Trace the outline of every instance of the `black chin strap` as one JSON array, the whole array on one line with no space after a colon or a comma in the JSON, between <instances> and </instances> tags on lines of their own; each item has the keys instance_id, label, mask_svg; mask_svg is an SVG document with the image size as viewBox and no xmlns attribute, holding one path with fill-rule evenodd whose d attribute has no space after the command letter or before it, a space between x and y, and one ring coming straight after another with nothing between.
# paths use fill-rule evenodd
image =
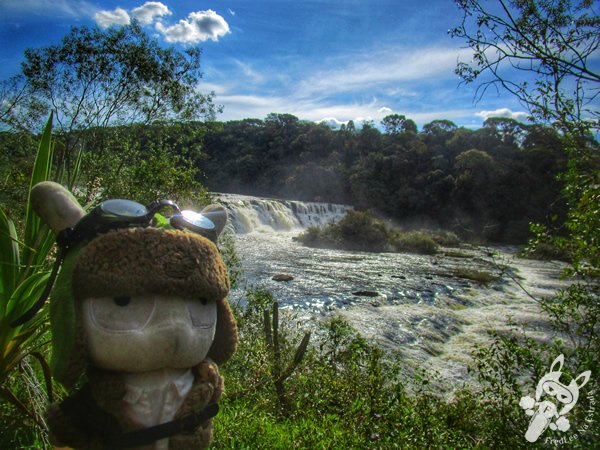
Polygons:
<instances>
[{"instance_id":1,"label":"black chin strap","mask_svg":"<svg viewBox=\"0 0 600 450\"><path fill-rule=\"evenodd\" d=\"M210 405L198 412L194 412L169 422L140 430L124 433L104 439L103 442L106 448L115 449L122 449L133 448L151 444L156 441L178 434L190 434L194 432L196 428L215 416L219 410L219 404L215 403Z\"/></svg>"}]
</instances>

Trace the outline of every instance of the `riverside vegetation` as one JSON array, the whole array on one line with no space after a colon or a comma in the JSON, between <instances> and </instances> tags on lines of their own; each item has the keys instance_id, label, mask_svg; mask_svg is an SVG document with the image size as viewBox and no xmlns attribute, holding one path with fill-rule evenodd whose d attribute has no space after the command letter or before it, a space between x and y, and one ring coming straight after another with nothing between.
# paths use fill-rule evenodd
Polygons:
<instances>
[{"instance_id":1,"label":"riverside vegetation","mask_svg":"<svg viewBox=\"0 0 600 450\"><path fill-rule=\"evenodd\" d=\"M209 98L191 98L195 111L181 110L188 94L193 96L200 53L162 54L135 29L120 35L114 31L83 33L86 46L68 45L66 50L86 49L85 58L68 58L72 62L90 61L83 71L75 67L63 80L78 80L77 75L98 67L117 71L143 55L157 55L176 65L187 65L187 84L179 87L170 76L181 71L166 67L153 79L148 68L81 78L118 83L94 87L111 93L127 87L140 87L142 91L118 98L147 100L146 104L98 105L96 96L85 110L98 119L93 107L123 113L94 122L59 130L55 148L44 138L37 154L46 154L34 165L38 138L12 112L34 119L33 112L47 113L54 100L43 95L60 93L65 108L86 104L76 100L77 84L65 83L62 91L47 84L58 77L44 77L24 87L14 80L17 96L2 97L2 107L19 106L0 113L0 121L15 128L0 135L1 284L0 448L48 448L48 435L41 415L51 396L60 397L65 392L47 378L48 332L45 311L20 334L9 328L10 318L34 299L53 259L52 248L34 237L35 221L27 211L29 181L48 177L72 184L78 174L81 201L102 200L104 195L129 197L142 202L166 195L183 202L206 202L200 169L210 176L209 186L245 189L245 193L268 194L279 189L287 195L342 201L418 222L447 222L456 232L508 241L523 241L533 221L529 250L551 247L568 255L570 285L553 298L538 299L541 312L552 319L553 329L543 342L531 339L524 328L509 336L491 331L489 345L474 349L473 370L480 384L441 399L430 387L435 374L424 372L408 381L397 368L402 354L385 354L338 319L330 321L307 348L302 359L285 379L275 384L278 364L288 367L303 332L293 320L282 319L279 328L280 355L275 357L265 325L265 310L272 311L273 298L267 292L248 292L246 307L234 307L241 334L240 349L224 369L229 391L215 424L214 448L543 448L543 441L530 445L523 438L529 419L518 405L520 397L530 392L557 354L565 354L565 378L591 369L594 384L600 373L600 235L600 167L598 147L587 119L585 88L600 79L586 64L586 56L598 50L598 28L592 2L503 2L511 17L487 13L476 0L457 1L466 16L453 35L464 38L475 54L474 67L461 66L456 70L470 82L485 73L498 77L489 49L516 49L513 55L525 55L542 77L535 86L502 79L495 80L530 106L532 117L555 125L526 125L507 119L488 120L481 130L471 131L442 120L429 123L419 132L411 120L401 116L389 117L382 133L370 123L359 130L349 123L342 130L306 123L286 114L226 123L185 122L198 113L214 111ZM594 448L600 438L600 412L597 388L581 398L568 416L571 424L594 424L569 430L572 448ZM111 53L94 52L93 41L102 38L105 32L117 54L132 50L129 60L95 62ZM147 107L167 91L159 89L161 79L173 88L170 110L157 111ZM235 280L236 253L227 245L223 250ZM139 120L152 126L126 124L118 119L136 111ZM579 89L573 95L559 86L574 78ZM543 438L559 439L566 435L547 429ZM130 74L143 74L145 79L127 80ZM39 62L44 53L30 53Z\"/></svg>"},{"instance_id":2,"label":"riverside vegetation","mask_svg":"<svg viewBox=\"0 0 600 450\"><path fill-rule=\"evenodd\" d=\"M349 211L339 222L320 227L316 226L310 227L295 239L307 246L357 251L394 252L409 252L425 254L436 254L439 245L456 245L460 242L457 236L452 233L446 232L414 231L402 231L389 226L383 221L374 217L372 213L368 212Z\"/></svg>"}]
</instances>

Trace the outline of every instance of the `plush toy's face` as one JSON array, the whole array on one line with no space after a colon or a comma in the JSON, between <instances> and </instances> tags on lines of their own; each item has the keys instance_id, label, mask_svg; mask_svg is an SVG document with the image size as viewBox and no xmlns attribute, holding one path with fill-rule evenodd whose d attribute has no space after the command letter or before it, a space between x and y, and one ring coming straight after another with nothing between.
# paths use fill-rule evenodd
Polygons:
<instances>
[{"instance_id":1,"label":"plush toy's face","mask_svg":"<svg viewBox=\"0 0 600 450\"><path fill-rule=\"evenodd\" d=\"M145 372L165 368L187 368L195 366L205 358L213 342L217 318L217 306L214 300L189 299L158 295L147 294L131 297L95 297L82 299L82 319L87 341L88 355L91 363L99 368L122 372Z\"/></svg>"}]
</instances>

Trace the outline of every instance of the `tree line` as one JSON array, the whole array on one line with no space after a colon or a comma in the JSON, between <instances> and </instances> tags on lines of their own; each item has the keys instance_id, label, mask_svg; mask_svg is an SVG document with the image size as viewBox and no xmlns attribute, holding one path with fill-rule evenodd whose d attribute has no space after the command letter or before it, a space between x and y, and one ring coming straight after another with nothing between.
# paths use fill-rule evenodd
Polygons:
<instances>
[{"instance_id":1,"label":"tree line","mask_svg":"<svg viewBox=\"0 0 600 450\"><path fill-rule=\"evenodd\" d=\"M271 114L263 120L249 119L227 122L206 132L202 162L203 180L210 190L318 201L348 203L359 209L369 209L402 224L428 225L451 229L465 236L504 242L523 242L528 238L529 222L561 221L566 208L561 199L561 182L557 175L565 170L566 160L560 134L552 128L537 124L529 125L507 118L489 118L477 131L459 127L449 120L433 120L418 131L413 121L397 113L382 120L383 132L371 122L358 129L350 122L337 131L326 125L303 121L289 114Z\"/></svg>"},{"instance_id":2,"label":"tree line","mask_svg":"<svg viewBox=\"0 0 600 450\"><path fill-rule=\"evenodd\" d=\"M505 118L489 118L477 131L461 127L447 120L434 120L419 131L413 121L397 114L383 119L383 132L372 123L366 123L359 129L351 122L336 130L326 125L301 120L289 114L272 114L263 119L248 119L225 122L161 122L93 128L64 135L58 143L59 148L66 141L80 142L83 150L80 189L88 201L101 191L103 196L134 198L139 201L151 201L160 196L176 197L182 201L196 201L206 186L210 191L350 204L360 210L369 210L402 225L440 227L454 231L465 237L484 238L491 241L522 243L528 238L529 222L558 223L565 218L565 205L561 198L561 181L558 175L565 171L567 162L560 134L552 128L537 124L529 125ZM6 194L13 193L2 202L10 204L18 200L19 182L24 180L35 150L35 136L22 131L0 133Z\"/></svg>"}]
</instances>

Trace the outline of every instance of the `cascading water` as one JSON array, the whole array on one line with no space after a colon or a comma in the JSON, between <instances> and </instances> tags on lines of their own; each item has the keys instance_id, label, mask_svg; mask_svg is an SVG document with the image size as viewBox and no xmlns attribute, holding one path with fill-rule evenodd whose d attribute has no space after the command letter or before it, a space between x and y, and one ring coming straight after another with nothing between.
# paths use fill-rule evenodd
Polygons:
<instances>
[{"instance_id":1,"label":"cascading water","mask_svg":"<svg viewBox=\"0 0 600 450\"><path fill-rule=\"evenodd\" d=\"M458 250L443 249L434 256L392 253L353 252L308 248L293 240L304 228L341 219L350 206L269 199L229 194L218 194L221 203L227 207L235 233L236 251L242 263L242 281L230 294L230 300L243 302L246 287L265 288L274 294L283 309L292 309L302 323L307 325L334 315L341 315L366 338L392 351L401 351L404 371L408 375L416 367L435 369L441 374L441 390L458 387L468 379L467 367L474 344L485 345L489 339L488 331L495 328L509 334L513 329L506 317L517 323L535 323L534 331L529 332L530 337L544 340L547 336L547 321L530 295L538 297L551 295L564 284L559 278L563 265L559 263L527 260L515 258L516 248L492 248L464 247ZM491 273L499 278L495 281L483 285L460 275L469 271ZM528 294L507 277L511 273L518 273L521 285L526 287ZM293 277L291 282L279 282L272 279L278 273ZM358 292L369 292L370 297L354 295Z\"/></svg>"},{"instance_id":2,"label":"cascading water","mask_svg":"<svg viewBox=\"0 0 600 450\"><path fill-rule=\"evenodd\" d=\"M233 194L215 194L219 200L228 210L230 219L236 233L241 234L257 231L266 232L286 232L303 229L312 226L317 226L340 220L351 207L339 204L295 201L271 199Z\"/></svg>"}]
</instances>

